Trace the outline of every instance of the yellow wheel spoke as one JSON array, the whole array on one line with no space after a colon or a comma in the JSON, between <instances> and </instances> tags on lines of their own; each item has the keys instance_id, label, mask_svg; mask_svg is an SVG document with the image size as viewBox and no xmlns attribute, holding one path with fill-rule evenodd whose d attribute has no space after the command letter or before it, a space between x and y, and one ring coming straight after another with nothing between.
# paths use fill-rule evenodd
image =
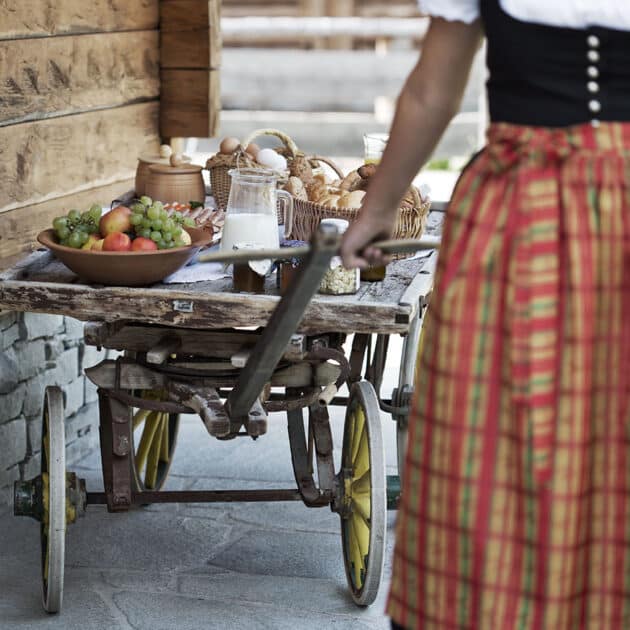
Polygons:
<instances>
[{"instance_id":1,"label":"yellow wheel spoke","mask_svg":"<svg viewBox=\"0 0 630 630\"><path fill-rule=\"evenodd\" d=\"M142 422L144 422L148 416L151 412L151 410L145 409L140 409L134 414L132 424L133 430L136 430Z\"/></svg>"},{"instance_id":2,"label":"yellow wheel spoke","mask_svg":"<svg viewBox=\"0 0 630 630\"><path fill-rule=\"evenodd\" d=\"M361 517L365 523L369 526L371 515L371 501L369 495L365 496L358 496L353 494L353 503L352 503L355 513Z\"/></svg>"},{"instance_id":3,"label":"yellow wheel spoke","mask_svg":"<svg viewBox=\"0 0 630 630\"><path fill-rule=\"evenodd\" d=\"M363 410L360 406L356 406L353 414L354 422L351 446L351 460L353 464L355 462L361 439L364 432L365 424L365 416Z\"/></svg>"},{"instance_id":4,"label":"yellow wheel spoke","mask_svg":"<svg viewBox=\"0 0 630 630\"><path fill-rule=\"evenodd\" d=\"M367 470L364 474L357 478L353 479L351 486L352 490L352 496L369 496L371 491L370 470Z\"/></svg>"},{"instance_id":5,"label":"yellow wheel spoke","mask_svg":"<svg viewBox=\"0 0 630 630\"><path fill-rule=\"evenodd\" d=\"M158 412L151 412L147 417L135 458L136 462L136 468L140 475L145 466L149 452L159 425Z\"/></svg>"},{"instance_id":6,"label":"yellow wheel spoke","mask_svg":"<svg viewBox=\"0 0 630 630\"><path fill-rule=\"evenodd\" d=\"M349 532L348 536L350 545L350 553L351 565L353 569L355 586L360 589L363 584L363 574L362 569L364 568L362 555L356 535L355 529L353 528L351 523L349 523Z\"/></svg>"},{"instance_id":7,"label":"yellow wheel spoke","mask_svg":"<svg viewBox=\"0 0 630 630\"><path fill-rule=\"evenodd\" d=\"M162 426L165 421L166 414L162 413L158 413L156 427L155 436L153 440L148 454L145 478L145 487L148 489L152 489L156 487L157 483L157 478L159 459L161 451L161 446L163 433Z\"/></svg>"},{"instance_id":8,"label":"yellow wheel spoke","mask_svg":"<svg viewBox=\"0 0 630 630\"><path fill-rule=\"evenodd\" d=\"M353 460L353 478L361 477L370 469L368 436L366 431L363 431L356 456Z\"/></svg>"},{"instance_id":9,"label":"yellow wheel spoke","mask_svg":"<svg viewBox=\"0 0 630 630\"><path fill-rule=\"evenodd\" d=\"M362 560L366 558L369 552L370 530L368 526L358 514L353 514L351 518L351 527L353 528L354 534L357 540L361 555ZM366 561L362 564L366 565Z\"/></svg>"},{"instance_id":10,"label":"yellow wheel spoke","mask_svg":"<svg viewBox=\"0 0 630 630\"><path fill-rule=\"evenodd\" d=\"M165 418L162 424L162 436L161 445L160 460L165 463L169 463L169 427L170 421L169 414L164 413Z\"/></svg>"}]
</instances>

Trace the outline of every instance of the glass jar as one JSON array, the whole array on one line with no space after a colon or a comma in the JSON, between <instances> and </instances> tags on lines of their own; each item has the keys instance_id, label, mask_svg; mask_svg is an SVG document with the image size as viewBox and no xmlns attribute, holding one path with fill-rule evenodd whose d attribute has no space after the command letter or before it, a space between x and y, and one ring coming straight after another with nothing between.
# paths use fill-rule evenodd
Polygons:
<instances>
[{"instance_id":1,"label":"glass jar","mask_svg":"<svg viewBox=\"0 0 630 630\"><path fill-rule=\"evenodd\" d=\"M359 290L360 284L360 272L358 268L354 269L348 269L344 268L340 257L336 256L331 259L330 265L329 269L325 272L320 284L319 292L323 294L335 295L354 294ZM336 227L339 233L343 234L349 225L348 221L341 219L325 219L320 222L324 225L330 225Z\"/></svg>"}]
</instances>

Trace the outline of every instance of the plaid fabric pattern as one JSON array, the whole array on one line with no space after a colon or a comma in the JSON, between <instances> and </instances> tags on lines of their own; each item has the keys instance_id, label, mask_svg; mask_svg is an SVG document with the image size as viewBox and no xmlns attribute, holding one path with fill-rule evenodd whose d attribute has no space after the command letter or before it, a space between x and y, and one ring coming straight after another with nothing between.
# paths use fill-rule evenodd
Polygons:
<instances>
[{"instance_id":1,"label":"plaid fabric pattern","mask_svg":"<svg viewBox=\"0 0 630 630\"><path fill-rule=\"evenodd\" d=\"M630 272L630 209L630 123L604 123L557 130L499 124L490 127L488 146L462 174L449 209L434 293L426 320L411 421L388 612L403 628L429 630L619 630L630 627Z\"/></svg>"}]
</instances>

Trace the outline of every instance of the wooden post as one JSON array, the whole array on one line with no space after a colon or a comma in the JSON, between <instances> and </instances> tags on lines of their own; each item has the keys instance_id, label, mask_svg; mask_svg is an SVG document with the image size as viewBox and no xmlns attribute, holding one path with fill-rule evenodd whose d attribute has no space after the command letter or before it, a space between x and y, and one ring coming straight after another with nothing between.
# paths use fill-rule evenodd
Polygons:
<instances>
[{"instance_id":1,"label":"wooden post","mask_svg":"<svg viewBox=\"0 0 630 630\"><path fill-rule=\"evenodd\" d=\"M210 137L218 133L220 102L219 72L221 47L220 24L221 0L161 0L160 43L161 84L160 103L160 133L165 138Z\"/></svg>"},{"instance_id":2,"label":"wooden post","mask_svg":"<svg viewBox=\"0 0 630 630\"><path fill-rule=\"evenodd\" d=\"M355 12L355 0L328 0L328 14L334 17L352 17ZM338 49L353 49L353 40L351 36L344 35L340 35L329 38L329 48Z\"/></svg>"},{"instance_id":3,"label":"wooden post","mask_svg":"<svg viewBox=\"0 0 630 630\"><path fill-rule=\"evenodd\" d=\"M323 17L326 13L326 0L302 0L302 13L304 17ZM326 44L325 38L313 38L312 43L312 47L315 49L320 49L325 48Z\"/></svg>"}]
</instances>

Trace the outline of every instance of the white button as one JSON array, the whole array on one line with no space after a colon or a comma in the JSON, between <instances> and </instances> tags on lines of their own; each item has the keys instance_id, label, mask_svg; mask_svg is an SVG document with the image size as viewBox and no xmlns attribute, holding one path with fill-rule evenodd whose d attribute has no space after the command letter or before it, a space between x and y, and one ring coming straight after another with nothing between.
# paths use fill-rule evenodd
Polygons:
<instances>
[{"instance_id":1,"label":"white button","mask_svg":"<svg viewBox=\"0 0 630 630\"><path fill-rule=\"evenodd\" d=\"M592 127L596 128L600 126L600 121L596 119L592 119L591 122Z\"/></svg>"},{"instance_id":2,"label":"white button","mask_svg":"<svg viewBox=\"0 0 630 630\"><path fill-rule=\"evenodd\" d=\"M589 92L594 93L600 92L599 91L599 85L597 82L593 81L589 81L587 84L587 88Z\"/></svg>"},{"instance_id":3,"label":"white button","mask_svg":"<svg viewBox=\"0 0 630 630\"><path fill-rule=\"evenodd\" d=\"M594 113L597 113L601 111L601 103L597 100L590 100L588 106L590 111Z\"/></svg>"},{"instance_id":4,"label":"white button","mask_svg":"<svg viewBox=\"0 0 630 630\"><path fill-rule=\"evenodd\" d=\"M587 43L589 47L594 48L598 48L600 45L600 41L598 37L594 35L589 35L587 38Z\"/></svg>"},{"instance_id":5,"label":"white button","mask_svg":"<svg viewBox=\"0 0 630 630\"><path fill-rule=\"evenodd\" d=\"M587 73L588 77L593 78L598 78L599 76L599 71L597 67L593 66L588 66L587 69Z\"/></svg>"},{"instance_id":6,"label":"white button","mask_svg":"<svg viewBox=\"0 0 630 630\"><path fill-rule=\"evenodd\" d=\"M599 53L595 50L589 50L587 54L587 57L589 61L593 63L597 63L599 61L600 57Z\"/></svg>"}]
</instances>

